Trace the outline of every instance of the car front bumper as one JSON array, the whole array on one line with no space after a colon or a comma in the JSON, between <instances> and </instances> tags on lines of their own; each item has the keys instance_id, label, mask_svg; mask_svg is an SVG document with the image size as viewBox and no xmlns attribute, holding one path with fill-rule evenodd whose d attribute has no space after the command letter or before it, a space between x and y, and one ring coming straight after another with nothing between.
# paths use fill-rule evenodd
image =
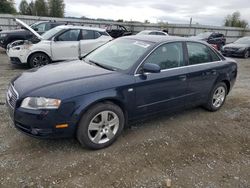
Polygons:
<instances>
[{"instance_id":1,"label":"car front bumper","mask_svg":"<svg viewBox=\"0 0 250 188\"><path fill-rule=\"evenodd\" d=\"M225 50L221 51L224 56L231 56L240 57L244 57L244 51L236 51Z\"/></svg>"},{"instance_id":2,"label":"car front bumper","mask_svg":"<svg viewBox=\"0 0 250 188\"><path fill-rule=\"evenodd\" d=\"M6 102L9 113L13 123L16 129L29 136L37 138L51 139L58 138L67 138L74 137L76 128L76 123L74 122L70 122L69 119L71 118L62 118L59 112L59 115L57 111L58 110L29 110L21 108L15 108L17 109L12 108L8 101ZM69 126L66 128L56 128L56 125L60 125L61 124L66 124Z\"/></svg>"},{"instance_id":3,"label":"car front bumper","mask_svg":"<svg viewBox=\"0 0 250 188\"><path fill-rule=\"evenodd\" d=\"M2 39L0 39L0 47L4 48L5 49L6 49L6 45L4 40Z\"/></svg>"},{"instance_id":4,"label":"car front bumper","mask_svg":"<svg viewBox=\"0 0 250 188\"><path fill-rule=\"evenodd\" d=\"M13 64L22 64L21 60L17 57L10 57L10 62Z\"/></svg>"},{"instance_id":5,"label":"car front bumper","mask_svg":"<svg viewBox=\"0 0 250 188\"><path fill-rule=\"evenodd\" d=\"M6 52L9 58L10 58L10 62L13 64L20 64L27 63L27 58L29 51L26 49L22 49L18 50L11 48L7 47L7 48Z\"/></svg>"}]
</instances>

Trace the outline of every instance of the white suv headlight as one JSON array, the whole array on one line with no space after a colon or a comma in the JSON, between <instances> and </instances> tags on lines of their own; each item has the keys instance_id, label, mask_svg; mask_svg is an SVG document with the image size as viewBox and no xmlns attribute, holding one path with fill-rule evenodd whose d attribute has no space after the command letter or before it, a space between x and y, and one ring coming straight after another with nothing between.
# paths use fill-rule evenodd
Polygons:
<instances>
[{"instance_id":1,"label":"white suv headlight","mask_svg":"<svg viewBox=\"0 0 250 188\"><path fill-rule=\"evenodd\" d=\"M53 99L41 97L29 97L25 98L22 102L21 106L22 108L31 109L35 109L33 110L40 109L58 109L61 103L61 100L57 99Z\"/></svg>"}]
</instances>

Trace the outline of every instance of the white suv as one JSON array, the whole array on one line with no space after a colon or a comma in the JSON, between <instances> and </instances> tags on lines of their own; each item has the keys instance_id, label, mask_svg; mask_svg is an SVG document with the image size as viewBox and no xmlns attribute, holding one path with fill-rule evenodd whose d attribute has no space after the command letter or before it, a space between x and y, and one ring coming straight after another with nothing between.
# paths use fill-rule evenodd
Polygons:
<instances>
[{"instance_id":1,"label":"white suv","mask_svg":"<svg viewBox=\"0 0 250 188\"><path fill-rule=\"evenodd\" d=\"M7 53L10 59L13 64L17 64L28 63L30 67L37 67L45 65L51 62L68 60L72 60L80 58L102 45L112 40L112 37L103 29L91 27L76 26L68 25L64 25L56 27L48 31L42 35L40 35L26 24L20 20L16 19L16 21L24 27L31 31L37 38L32 40L26 41L16 41L11 44L7 47Z\"/></svg>"}]
</instances>

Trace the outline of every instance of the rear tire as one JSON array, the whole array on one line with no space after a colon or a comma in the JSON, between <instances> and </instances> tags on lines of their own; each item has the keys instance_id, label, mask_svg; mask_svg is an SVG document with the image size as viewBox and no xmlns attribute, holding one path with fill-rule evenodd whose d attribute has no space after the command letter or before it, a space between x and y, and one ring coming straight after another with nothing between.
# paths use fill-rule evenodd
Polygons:
<instances>
[{"instance_id":1,"label":"rear tire","mask_svg":"<svg viewBox=\"0 0 250 188\"><path fill-rule=\"evenodd\" d=\"M223 82L217 83L210 93L209 98L207 102L204 106L206 109L213 112L218 110L222 107L225 102L227 96L228 90L226 84Z\"/></svg>"},{"instance_id":2,"label":"rear tire","mask_svg":"<svg viewBox=\"0 0 250 188\"><path fill-rule=\"evenodd\" d=\"M34 68L44 66L50 63L51 61L49 56L44 53L38 52L39 53L35 53L31 55L28 59L28 63L30 67L30 68Z\"/></svg>"},{"instance_id":3,"label":"rear tire","mask_svg":"<svg viewBox=\"0 0 250 188\"><path fill-rule=\"evenodd\" d=\"M77 138L81 145L86 147L90 149L101 149L110 146L117 138L121 133L124 127L125 120L123 112L120 107L110 102L103 103L99 103L93 106L88 110L84 113L79 123L77 131Z\"/></svg>"}]
</instances>

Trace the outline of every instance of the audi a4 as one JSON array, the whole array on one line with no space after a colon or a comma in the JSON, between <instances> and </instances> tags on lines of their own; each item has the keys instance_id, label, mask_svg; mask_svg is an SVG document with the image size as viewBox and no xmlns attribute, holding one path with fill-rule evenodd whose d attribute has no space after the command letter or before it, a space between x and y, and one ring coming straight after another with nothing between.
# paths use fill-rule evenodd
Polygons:
<instances>
[{"instance_id":1,"label":"audi a4","mask_svg":"<svg viewBox=\"0 0 250 188\"><path fill-rule=\"evenodd\" d=\"M84 146L91 149L99 149L109 146L116 140L123 130L131 121L140 119L150 115L157 114L161 112L168 113L174 110L197 106L202 106L211 111L217 111L222 107L228 94L234 85L237 75L237 65L235 61L224 57L207 43L186 38L159 36L142 36L138 35L123 37L112 41L99 48L80 60L64 63L53 64L27 71L12 80L7 93L7 103L10 115L16 128L26 134L38 138L51 138L74 137Z\"/></svg>"}]
</instances>

